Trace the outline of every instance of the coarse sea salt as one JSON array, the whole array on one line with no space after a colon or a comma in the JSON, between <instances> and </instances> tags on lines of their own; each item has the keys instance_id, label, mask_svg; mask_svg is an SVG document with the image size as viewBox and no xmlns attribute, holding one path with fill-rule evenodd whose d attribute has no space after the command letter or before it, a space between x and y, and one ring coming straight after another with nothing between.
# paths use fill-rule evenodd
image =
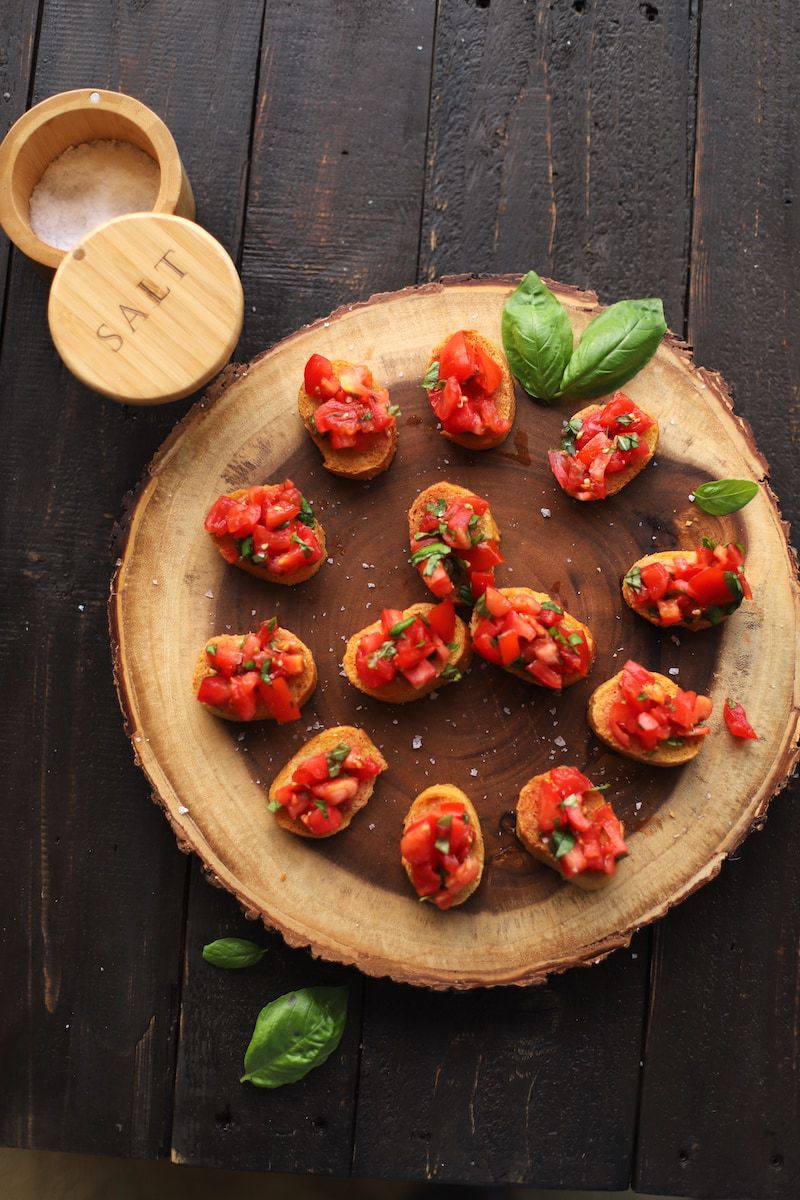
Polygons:
<instances>
[{"instance_id":1,"label":"coarse sea salt","mask_svg":"<svg viewBox=\"0 0 800 1200\"><path fill-rule=\"evenodd\" d=\"M67 149L48 165L32 192L30 199L30 223L34 232L41 240L58 249L68 250L90 231L108 220L127 213L152 211L159 190L160 174L158 166L144 151L127 142L106 139L86 142Z\"/></svg>"}]
</instances>

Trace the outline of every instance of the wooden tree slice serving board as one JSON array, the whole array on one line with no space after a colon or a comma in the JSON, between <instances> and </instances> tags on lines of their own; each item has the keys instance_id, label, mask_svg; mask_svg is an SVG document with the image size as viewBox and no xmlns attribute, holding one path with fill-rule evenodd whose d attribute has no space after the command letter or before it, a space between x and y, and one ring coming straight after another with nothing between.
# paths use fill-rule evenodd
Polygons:
<instances>
[{"instance_id":1,"label":"wooden tree slice serving board","mask_svg":"<svg viewBox=\"0 0 800 1200\"><path fill-rule=\"evenodd\" d=\"M798 732L798 593L795 565L776 503L766 483L745 510L721 519L702 514L688 496L709 478L765 478L767 468L718 375L693 368L687 348L670 336L625 391L658 417L663 435L655 461L620 494L604 502L579 504L562 493L547 467L546 450L559 443L561 422L582 404L542 406L518 390L516 423L507 443L492 452L469 452L440 437L421 383L430 349L457 328L476 328L499 345L501 309L515 279L457 279L372 298L303 329L244 367L232 367L183 421L154 460L133 509L109 604L118 690L136 755L185 850L197 852L213 882L230 890L249 914L280 930L287 942L376 975L436 988L533 983L575 964L596 961L716 874L721 864L760 819L796 762ZM430 598L408 558L406 511L420 490L444 478L490 498L506 561L497 571L498 586L523 585L548 592L593 629L600 652L590 678L558 696L476 660L465 679L413 704L389 706L360 694L341 675L344 640L390 608ZM530 777L557 764L575 765L611 786L608 794L625 823L630 853L607 888L589 895L571 887L526 854L514 837L513 811L519 790ZM296 723L239 725L215 719L195 701L190 684L196 654L215 632L247 632L273 614L314 650L320 686ZM304 363L313 352L368 364L402 409L399 451L391 470L365 485L327 474L296 413ZM607 750L590 734L584 715L590 690L620 669L628 656L714 698L713 731L700 755L684 768L660 769L636 764ZM202 525L218 493L289 476L311 500L326 531L330 558L313 579L292 589L266 584L224 563ZM280 830L265 806L267 786L287 759L323 726L361 724L390 761L370 803L343 835L313 843ZM691 548L704 536L746 543L754 599L720 627L698 634L657 630L629 610L620 599L620 578L635 559L655 549ZM473 798L487 842L484 881L467 904L446 914L417 902L400 865L398 846L404 815L415 795L433 782L452 782ZM743 702L760 737L756 742L735 742L722 726L722 706L728 694ZM553 284L579 333L599 308L593 295Z\"/></svg>"}]
</instances>

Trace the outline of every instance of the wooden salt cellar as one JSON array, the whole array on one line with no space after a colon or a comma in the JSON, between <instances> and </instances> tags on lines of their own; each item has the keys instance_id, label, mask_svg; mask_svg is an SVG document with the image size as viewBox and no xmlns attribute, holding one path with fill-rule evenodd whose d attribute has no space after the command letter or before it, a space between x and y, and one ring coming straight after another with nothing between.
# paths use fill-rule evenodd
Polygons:
<instances>
[{"instance_id":1,"label":"wooden salt cellar","mask_svg":"<svg viewBox=\"0 0 800 1200\"><path fill-rule=\"evenodd\" d=\"M227 362L239 337L243 316L243 290L235 266L223 247L201 227L180 217L152 212L120 216L96 228L66 254L53 279L48 308L49 327L57 350L70 370L87 386L114 399L131 404L152 405L182 398L208 382Z\"/></svg>"},{"instance_id":2,"label":"wooden salt cellar","mask_svg":"<svg viewBox=\"0 0 800 1200\"><path fill-rule=\"evenodd\" d=\"M30 227L30 196L48 165L68 148L90 141L107 139L130 143L145 152L155 161L160 173L159 189L152 211L156 213L173 214L194 220L195 204L190 183L169 129L154 112L134 98L120 93L98 89L79 89L52 96L29 110L13 125L0 146L0 224L14 244L41 269L48 273L57 269L68 253L41 240Z\"/></svg>"}]
</instances>

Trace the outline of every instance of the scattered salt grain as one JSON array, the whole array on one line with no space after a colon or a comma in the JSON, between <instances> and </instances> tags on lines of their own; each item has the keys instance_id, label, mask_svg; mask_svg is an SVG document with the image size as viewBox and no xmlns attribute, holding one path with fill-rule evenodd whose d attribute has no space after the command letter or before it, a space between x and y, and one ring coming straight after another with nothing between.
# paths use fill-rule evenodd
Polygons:
<instances>
[{"instance_id":1,"label":"scattered salt grain","mask_svg":"<svg viewBox=\"0 0 800 1200\"><path fill-rule=\"evenodd\" d=\"M693 502L695 498L695 494L693 493L689 493L688 496L689 501Z\"/></svg>"},{"instance_id":2,"label":"scattered salt grain","mask_svg":"<svg viewBox=\"0 0 800 1200\"><path fill-rule=\"evenodd\" d=\"M214 595L212 591L208 590L205 594L205 598L213 599Z\"/></svg>"},{"instance_id":3,"label":"scattered salt grain","mask_svg":"<svg viewBox=\"0 0 800 1200\"><path fill-rule=\"evenodd\" d=\"M560 734L554 740L554 744L560 748L565 748L566 744L565 740Z\"/></svg>"},{"instance_id":4,"label":"scattered salt grain","mask_svg":"<svg viewBox=\"0 0 800 1200\"><path fill-rule=\"evenodd\" d=\"M373 823L369 823L368 827L370 831L373 831L376 827L374 821Z\"/></svg>"},{"instance_id":5,"label":"scattered salt grain","mask_svg":"<svg viewBox=\"0 0 800 1200\"><path fill-rule=\"evenodd\" d=\"M415 734L412 738L412 748L416 750L420 749L422 747L423 741L422 737L418 734Z\"/></svg>"},{"instance_id":6,"label":"scattered salt grain","mask_svg":"<svg viewBox=\"0 0 800 1200\"><path fill-rule=\"evenodd\" d=\"M542 517L546 519L551 517L551 510L548 508L542 507L540 510Z\"/></svg>"},{"instance_id":7,"label":"scattered salt grain","mask_svg":"<svg viewBox=\"0 0 800 1200\"><path fill-rule=\"evenodd\" d=\"M677 676L679 673L679 667L670 667L668 670L669 675L673 676Z\"/></svg>"},{"instance_id":8,"label":"scattered salt grain","mask_svg":"<svg viewBox=\"0 0 800 1200\"><path fill-rule=\"evenodd\" d=\"M105 139L86 142L67 149L48 165L32 192L30 199L30 220L32 229L41 240L59 249L69 249L94 228L110 219L127 213L151 211L159 190L160 172L154 160L139 148L126 142Z\"/></svg>"},{"instance_id":9,"label":"scattered salt grain","mask_svg":"<svg viewBox=\"0 0 800 1200\"><path fill-rule=\"evenodd\" d=\"M178 809L180 815L184 815L188 814L189 810L185 805L180 805Z\"/></svg>"},{"instance_id":10,"label":"scattered salt grain","mask_svg":"<svg viewBox=\"0 0 800 1200\"><path fill-rule=\"evenodd\" d=\"M78 611L83 612L85 608L84 604L78 604Z\"/></svg>"},{"instance_id":11,"label":"scattered salt grain","mask_svg":"<svg viewBox=\"0 0 800 1200\"><path fill-rule=\"evenodd\" d=\"M636 801L634 807L637 812L641 809L642 805L642 801Z\"/></svg>"},{"instance_id":12,"label":"scattered salt grain","mask_svg":"<svg viewBox=\"0 0 800 1200\"><path fill-rule=\"evenodd\" d=\"M377 585L373 582L369 582L367 585L368 589L375 589Z\"/></svg>"},{"instance_id":13,"label":"scattered salt grain","mask_svg":"<svg viewBox=\"0 0 800 1200\"><path fill-rule=\"evenodd\" d=\"M473 777L477 777L478 773L478 769L474 767L470 769L470 775Z\"/></svg>"},{"instance_id":14,"label":"scattered salt grain","mask_svg":"<svg viewBox=\"0 0 800 1200\"><path fill-rule=\"evenodd\" d=\"M159 580L156 578L152 578L151 582L153 586L159 586Z\"/></svg>"},{"instance_id":15,"label":"scattered salt grain","mask_svg":"<svg viewBox=\"0 0 800 1200\"><path fill-rule=\"evenodd\" d=\"M333 564L333 560L334 561L332 557L328 557L325 561L329 564Z\"/></svg>"}]
</instances>

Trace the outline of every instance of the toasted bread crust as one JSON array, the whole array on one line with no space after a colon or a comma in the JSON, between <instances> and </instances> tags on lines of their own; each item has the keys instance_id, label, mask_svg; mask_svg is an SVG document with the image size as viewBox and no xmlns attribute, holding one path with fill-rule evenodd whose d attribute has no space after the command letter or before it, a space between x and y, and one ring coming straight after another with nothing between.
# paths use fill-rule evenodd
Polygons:
<instances>
[{"instance_id":1,"label":"toasted bread crust","mask_svg":"<svg viewBox=\"0 0 800 1200\"><path fill-rule=\"evenodd\" d=\"M585 891L596 891L606 886L613 876L599 871L588 871L575 876L567 876L562 870L560 861L552 852L542 836L539 826L539 807L542 782L548 780L550 771L532 777L521 789L516 810L516 833L526 850L534 857L559 873L564 881ZM584 811L589 818L606 803L601 792L594 790L585 794L582 805ZM624 827L620 824L624 837Z\"/></svg>"},{"instance_id":2,"label":"toasted bread crust","mask_svg":"<svg viewBox=\"0 0 800 1200\"><path fill-rule=\"evenodd\" d=\"M596 643L588 626L564 610L562 620L571 632L582 632L585 636L589 652L589 672L592 668L596 657ZM553 600L547 593L539 592L526 587L496 588L513 603L516 597L534 598L539 604ZM509 666L500 668L540 688L545 686L537 681L525 668ZM568 687L587 677L575 672L563 676L562 687ZM483 618L473 610L470 626L470 633L473 637L478 626Z\"/></svg>"},{"instance_id":3,"label":"toasted bread crust","mask_svg":"<svg viewBox=\"0 0 800 1200\"><path fill-rule=\"evenodd\" d=\"M331 447L329 438L317 434L312 428L310 419L322 402L305 391L305 387L301 384L298 397L299 412L308 433L322 454L324 467L334 474L359 480L368 480L388 469L396 453L398 441L397 423L393 423L388 429L372 434L365 450L349 449L336 450ZM337 374L352 364L344 360L332 360L332 367Z\"/></svg>"},{"instance_id":4,"label":"toasted bread crust","mask_svg":"<svg viewBox=\"0 0 800 1200\"><path fill-rule=\"evenodd\" d=\"M251 575L264 581L289 586L303 582L310 578L317 573L325 560L327 547L323 527L315 518L312 528L319 541L321 554L317 562L305 567L290 575L279 575L272 572L265 566L254 563L250 560L244 559L231 564ZM247 495L248 489L238 489L226 495L235 500L243 499ZM214 535L210 535L217 544L217 539ZM218 543L216 548L222 553Z\"/></svg>"},{"instance_id":5,"label":"toasted bread crust","mask_svg":"<svg viewBox=\"0 0 800 1200\"><path fill-rule=\"evenodd\" d=\"M622 596L628 606L639 616L660 628L683 628L694 632L714 627L712 622L704 619L698 619L691 622L682 621L672 626L665 626L658 618L647 612L645 608L637 604L635 600L636 593L625 581L623 576L622 589ZM679 557L688 560L695 560L696 555L694 550L683 550L658 552L644 556L631 565L629 571L637 567L642 568L655 563L660 562L666 565ZM723 615L717 626L730 618L733 612Z\"/></svg>"},{"instance_id":6,"label":"toasted bread crust","mask_svg":"<svg viewBox=\"0 0 800 1200\"><path fill-rule=\"evenodd\" d=\"M678 766L694 758L702 747L705 737L686 738L682 746L669 746L663 745L652 752L647 752L634 746L624 747L615 738L611 730L610 711L612 704L621 698L620 683L622 675L621 671L596 689L589 698L587 712L588 722L596 736L618 753L633 760L660 767ZM668 696L674 696L680 688L673 680L656 672L652 672L655 681L660 684Z\"/></svg>"},{"instance_id":7,"label":"toasted bread crust","mask_svg":"<svg viewBox=\"0 0 800 1200\"><path fill-rule=\"evenodd\" d=\"M369 688L359 677L356 667L356 650L362 637L381 628L381 622L377 621L355 633L348 641L343 660L343 667L350 682L361 691L368 695L385 702L398 704L410 702L423 697L433 691L450 683L440 675L422 688L416 689L406 680L398 676L380 689ZM456 616L454 639L457 648L450 652L448 663L464 674L470 663L472 652L467 626ZM435 605L428 603L417 603L403 610L403 618L421 613L426 615Z\"/></svg>"},{"instance_id":8,"label":"toasted bread crust","mask_svg":"<svg viewBox=\"0 0 800 1200\"><path fill-rule=\"evenodd\" d=\"M484 450L493 448L505 441L511 431L516 411L516 400L514 386L504 355L500 349L476 330L463 330L466 340L479 348L496 362L503 372L503 378L494 396L497 411L500 418L510 420L511 425L506 433L487 433L479 436L468 432L458 433L450 433L442 429L442 436L469 449ZM451 334L433 349L428 362L428 368L439 358L444 347L453 335Z\"/></svg>"},{"instance_id":9,"label":"toasted bread crust","mask_svg":"<svg viewBox=\"0 0 800 1200\"><path fill-rule=\"evenodd\" d=\"M647 466L654 456L657 446L660 432L658 422L654 415L640 405L636 405L641 411L650 417L653 423L641 436L648 449L647 456L638 460L622 471L606 476L606 497L590 497L589 501L606 499L620 491ZM578 418L584 421L597 412L601 411L605 405L593 403L574 413L572 419Z\"/></svg>"},{"instance_id":10,"label":"toasted bread crust","mask_svg":"<svg viewBox=\"0 0 800 1200\"><path fill-rule=\"evenodd\" d=\"M301 647L304 660L304 668L302 674L287 679L288 689L297 704L301 709L314 692L317 682L317 668L310 649L288 630L278 630L287 634ZM192 686L195 697L204 678L217 674L209 664L204 646L199 654L194 667ZM221 634L209 637L205 644L240 646L244 635ZM204 708L219 718L237 723L251 724L251 722L207 704L203 703ZM274 719L267 709L259 703L252 721L270 720Z\"/></svg>"},{"instance_id":11,"label":"toasted bread crust","mask_svg":"<svg viewBox=\"0 0 800 1200\"><path fill-rule=\"evenodd\" d=\"M306 742L283 767L270 785L268 799L273 801L278 790L291 782L294 771L306 760L320 753L326 753L341 743L347 743L355 752L380 762L383 771L387 769L388 764L384 757L364 731L354 726L339 726L325 730ZM320 840L334 836L346 829L358 812L365 807L372 795L376 781L375 777L359 782L359 788L354 798L346 804L340 806L343 819L341 826L332 832L314 835L300 820L293 820L286 809L282 806L274 812L275 820L281 828L295 835L313 840Z\"/></svg>"},{"instance_id":12,"label":"toasted bread crust","mask_svg":"<svg viewBox=\"0 0 800 1200\"><path fill-rule=\"evenodd\" d=\"M413 822L424 817L427 812L437 809L442 802L458 801L462 803L476 832L476 837L472 850L473 856L477 859L479 866L478 874L473 881L454 896L451 907L455 907L463 903L470 897L480 884L484 868L485 852L483 837L478 815L468 796L458 788L450 784L436 784L428 787L416 797L404 819L403 828L404 833ZM413 887L411 864L401 854L401 862Z\"/></svg>"}]
</instances>

